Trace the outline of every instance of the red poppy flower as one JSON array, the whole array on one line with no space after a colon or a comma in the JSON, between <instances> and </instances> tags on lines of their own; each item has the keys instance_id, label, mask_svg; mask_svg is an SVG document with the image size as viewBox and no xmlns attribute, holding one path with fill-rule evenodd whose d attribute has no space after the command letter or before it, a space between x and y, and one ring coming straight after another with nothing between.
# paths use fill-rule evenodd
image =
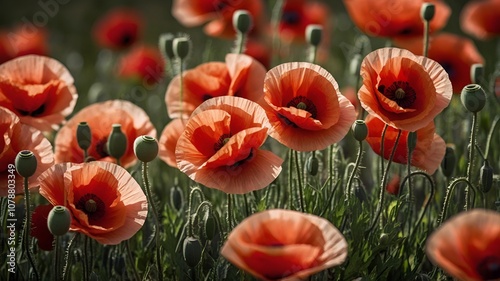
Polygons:
<instances>
[{"instance_id":1,"label":"red poppy flower","mask_svg":"<svg viewBox=\"0 0 500 281\"><path fill-rule=\"evenodd\" d=\"M473 1L467 2L462 11L460 17L460 23L463 31L479 39L484 40L496 37L500 35L500 24L497 22L500 17L500 1L496 0L484 0L480 1Z\"/></svg>"},{"instance_id":2,"label":"red poppy flower","mask_svg":"<svg viewBox=\"0 0 500 281\"><path fill-rule=\"evenodd\" d=\"M360 72L363 79L363 85L358 93L361 104L367 112L376 116L391 126L408 131L415 131L429 124L449 103L453 94L452 85L446 72L441 65L429 58L417 56L406 50L395 48L382 48L372 52L366 56L362 62Z\"/></svg>"},{"instance_id":3,"label":"red poppy flower","mask_svg":"<svg viewBox=\"0 0 500 281\"><path fill-rule=\"evenodd\" d=\"M280 36L284 41L289 42L297 41L298 42L305 42L305 32L308 25L313 24L321 25L324 29L323 36L328 36L331 30L331 13L328 6L324 3L320 2L301 0L286 0L284 3L281 19L279 25ZM323 42L328 41L324 37Z\"/></svg>"},{"instance_id":4,"label":"red poppy flower","mask_svg":"<svg viewBox=\"0 0 500 281\"><path fill-rule=\"evenodd\" d=\"M37 238L37 244L40 249L47 251L51 251L53 248L54 237L48 228L47 222L48 220L48 216L53 207L53 206L49 204L47 205L40 205L35 208L32 214L31 222L30 235L33 237Z\"/></svg>"},{"instance_id":5,"label":"red poppy flower","mask_svg":"<svg viewBox=\"0 0 500 281\"><path fill-rule=\"evenodd\" d=\"M98 20L93 27L92 34L97 44L102 47L117 50L125 49L139 40L143 26L143 20L141 14L137 11L131 8L119 7L120 8L115 8L109 11Z\"/></svg>"},{"instance_id":6,"label":"red poppy flower","mask_svg":"<svg viewBox=\"0 0 500 281\"><path fill-rule=\"evenodd\" d=\"M159 158L172 167L177 168L177 165L175 153L177 142L181 135L184 131L186 121L179 119L174 119L166 126L161 134L159 141Z\"/></svg>"},{"instance_id":7,"label":"red poppy flower","mask_svg":"<svg viewBox=\"0 0 500 281\"><path fill-rule=\"evenodd\" d=\"M343 88L340 91L353 105L356 111L357 111L360 106L358 98L356 89L352 86L347 86Z\"/></svg>"},{"instance_id":8,"label":"red poppy flower","mask_svg":"<svg viewBox=\"0 0 500 281\"><path fill-rule=\"evenodd\" d=\"M341 233L330 222L323 218L309 214L301 213L296 211L275 209L257 213L247 218L232 230L221 250L221 254L232 263L260 280L306 280L308 276L326 269L342 264L347 256L347 242Z\"/></svg>"},{"instance_id":9,"label":"red poppy flower","mask_svg":"<svg viewBox=\"0 0 500 281\"><path fill-rule=\"evenodd\" d=\"M405 0L401 1L383 0L376 1L366 0L344 0L347 11L352 20L361 31L371 36L384 37L391 37L423 35L423 23L420 14L422 4L427 2L435 4L435 16L430 22L430 31L433 32L440 30L445 26L452 11L445 2L438 0Z\"/></svg>"},{"instance_id":10,"label":"red poppy flower","mask_svg":"<svg viewBox=\"0 0 500 281\"><path fill-rule=\"evenodd\" d=\"M183 100L181 105L180 98L180 77L178 74L170 83L167 89L165 99L167 106L169 117L173 119L181 117L181 110L184 119L187 119L194 109L206 100L214 97L227 95L230 96L239 96L256 102L262 98L263 94L263 83L266 71L263 65L251 57L243 54L226 54L226 63L218 62L210 62L202 64L193 69L184 72L183 77Z\"/></svg>"},{"instance_id":11,"label":"red poppy flower","mask_svg":"<svg viewBox=\"0 0 500 281\"><path fill-rule=\"evenodd\" d=\"M284 63L268 71L264 83L264 99L260 102L266 112L272 127L269 135L291 149L302 151L322 150L330 145L339 141L346 135L356 118L356 113L352 104L339 91L338 86L332 75L318 65L303 62Z\"/></svg>"},{"instance_id":12,"label":"red poppy flower","mask_svg":"<svg viewBox=\"0 0 500 281\"><path fill-rule=\"evenodd\" d=\"M232 38L236 35L232 22L233 13L238 10L247 10L252 17L253 21L252 34L262 29L265 22L263 16L264 6L261 0L245 1L211 0L212 1L200 0L174 0L172 8L172 14L181 24L187 27L192 27L201 25L207 22L209 22L204 28L205 33L211 36L216 37Z\"/></svg>"},{"instance_id":13,"label":"red poppy flower","mask_svg":"<svg viewBox=\"0 0 500 281\"><path fill-rule=\"evenodd\" d=\"M400 181L401 179L399 175L395 174L391 176L391 178L386 187L386 190L389 194L397 196L399 194L400 186Z\"/></svg>"},{"instance_id":14,"label":"red poppy flower","mask_svg":"<svg viewBox=\"0 0 500 281\"><path fill-rule=\"evenodd\" d=\"M54 59L46 57L34 55L29 55L14 59L0 65L0 106L7 108L17 114L22 122L43 131L48 131L52 129L57 129L59 124L63 122L65 117L71 114L76 103L77 95L76 89L73 84L73 78L67 69L59 62Z\"/></svg>"},{"instance_id":15,"label":"red poppy flower","mask_svg":"<svg viewBox=\"0 0 500 281\"><path fill-rule=\"evenodd\" d=\"M443 159L446 149L446 145L443 139L435 133L435 127L433 121L426 126L416 131L417 137L416 147L412 154L411 165L432 174L438 169ZM385 126L384 122L374 116L370 115L366 117L365 123L368 127L368 135L366 140L375 153L380 155L381 149L382 133ZM402 131L393 159L395 163L407 164L407 143L408 131ZM384 138L384 158L389 159L393 147L399 130L388 125Z\"/></svg>"},{"instance_id":16,"label":"red poppy flower","mask_svg":"<svg viewBox=\"0 0 500 281\"><path fill-rule=\"evenodd\" d=\"M46 198L52 205L62 205L68 208L72 216L70 230L80 232L94 239L100 243L114 245L133 236L142 226L147 216L148 206L145 196L140 186L125 169L112 163L96 161L82 164L64 163L54 165L39 177L40 185L40 194Z\"/></svg>"},{"instance_id":17,"label":"red poppy flower","mask_svg":"<svg viewBox=\"0 0 500 281\"><path fill-rule=\"evenodd\" d=\"M466 85L471 84L470 71L472 65L478 63L484 64L484 59L477 50L473 42L467 38L449 33L440 33L430 37L428 53L428 57L438 62L447 72L452 83L454 92L459 94ZM396 46L407 49L416 55L423 55L423 40L420 36L415 38L405 38L394 42Z\"/></svg>"},{"instance_id":18,"label":"red poppy flower","mask_svg":"<svg viewBox=\"0 0 500 281\"><path fill-rule=\"evenodd\" d=\"M26 23L24 24L20 24L16 26L3 37L3 45L7 52L8 58L11 59L19 57L26 55L39 55L44 56L48 54L48 33L45 28L37 27L30 23Z\"/></svg>"},{"instance_id":19,"label":"red poppy flower","mask_svg":"<svg viewBox=\"0 0 500 281\"><path fill-rule=\"evenodd\" d=\"M162 79L164 71L164 60L158 48L152 46L138 45L132 49L119 60L117 70L118 76L125 78L133 78L138 80L142 80L146 86L157 84Z\"/></svg>"},{"instance_id":20,"label":"red poppy flower","mask_svg":"<svg viewBox=\"0 0 500 281\"><path fill-rule=\"evenodd\" d=\"M459 214L448 220L428 238L426 246L426 253L430 260L450 275L458 280L476 281L485 280L500 280L500 214L494 211L482 209L474 209Z\"/></svg>"},{"instance_id":21,"label":"red poppy flower","mask_svg":"<svg viewBox=\"0 0 500 281\"><path fill-rule=\"evenodd\" d=\"M271 152L259 149L264 143L267 137L267 132L269 125L264 110L256 103L246 99L232 96L223 96L208 100L198 107L191 118L187 123L185 130L177 142L176 151L177 166L193 180L210 188L218 189L226 193L240 194L264 188L270 184L280 173L283 160Z\"/></svg>"},{"instance_id":22,"label":"red poppy flower","mask_svg":"<svg viewBox=\"0 0 500 281\"><path fill-rule=\"evenodd\" d=\"M0 133L2 136L0 140L0 197L10 196L8 186L8 180L12 180L12 174L9 170L9 164L14 164L17 154L23 150L29 150L33 152L37 160L37 168L33 176L29 177L29 188L35 188L38 184L37 178L40 174L53 165L54 161L54 156L51 143L47 140L41 132L32 127L21 123L18 117L10 111L0 106ZM20 194L24 193L23 182L23 178L14 171L15 176L15 193Z\"/></svg>"},{"instance_id":23,"label":"red poppy flower","mask_svg":"<svg viewBox=\"0 0 500 281\"><path fill-rule=\"evenodd\" d=\"M271 62L272 51L272 47L270 43L263 40L262 41L254 38L248 38L245 43L246 43L244 53L247 55L252 57L263 65L267 70L270 66Z\"/></svg>"},{"instance_id":24,"label":"red poppy flower","mask_svg":"<svg viewBox=\"0 0 500 281\"><path fill-rule=\"evenodd\" d=\"M92 136L91 145L88 151L88 155L96 160L111 162L117 161L107 154L106 149L107 139L112 129L112 124L121 124L121 128L128 140L127 150L121 159L121 164L125 167L129 167L136 163L137 160L133 151L133 144L135 139L142 135L156 136L156 131L147 114L139 107L127 101L119 100L113 100L91 105L84 108L72 117L59 131L55 139L55 159L56 163L68 162L79 163L85 162L83 151L79 146L76 137L76 131L80 122L87 122L90 128Z\"/></svg>"}]
</instances>

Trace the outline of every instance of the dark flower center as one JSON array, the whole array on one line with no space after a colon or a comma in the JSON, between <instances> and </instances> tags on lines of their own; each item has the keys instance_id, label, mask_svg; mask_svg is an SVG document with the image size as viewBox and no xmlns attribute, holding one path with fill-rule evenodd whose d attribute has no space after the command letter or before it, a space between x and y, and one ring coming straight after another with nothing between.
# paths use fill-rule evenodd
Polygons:
<instances>
[{"instance_id":1,"label":"dark flower center","mask_svg":"<svg viewBox=\"0 0 500 281\"><path fill-rule=\"evenodd\" d=\"M413 31L412 27L406 27L402 29L399 32L400 35L409 35L413 33Z\"/></svg>"},{"instance_id":2,"label":"dark flower center","mask_svg":"<svg viewBox=\"0 0 500 281\"><path fill-rule=\"evenodd\" d=\"M228 166L232 169L234 169L242 165L246 162L251 160L252 159L253 159L254 154L253 149L251 149L247 157L237 162L230 166Z\"/></svg>"},{"instance_id":3,"label":"dark flower center","mask_svg":"<svg viewBox=\"0 0 500 281\"><path fill-rule=\"evenodd\" d=\"M96 152L99 156L100 158L104 158L110 155L107 152L106 144L107 142L107 138L102 138L104 139L99 140L96 145L95 148Z\"/></svg>"},{"instance_id":4,"label":"dark flower center","mask_svg":"<svg viewBox=\"0 0 500 281\"><path fill-rule=\"evenodd\" d=\"M230 134L224 134L222 135L221 135L218 141L214 144L214 148L215 152L216 152L222 148L229 140L231 136Z\"/></svg>"},{"instance_id":5,"label":"dark flower center","mask_svg":"<svg viewBox=\"0 0 500 281\"><path fill-rule=\"evenodd\" d=\"M282 16L282 20L285 24L292 25L298 24L300 21L300 14L296 11L284 11Z\"/></svg>"},{"instance_id":6,"label":"dark flower center","mask_svg":"<svg viewBox=\"0 0 500 281\"><path fill-rule=\"evenodd\" d=\"M31 116L35 117L39 116L43 114L45 110L45 104L42 104L42 105L33 111L31 111L31 112L18 109L17 111L23 116Z\"/></svg>"},{"instance_id":7,"label":"dark flower center","mask_svg":"<svg viewBox=\"0 0 500 281\"><path fill-rule=\"evenodd\" d=\"M90 194L86 194L79 199L75 206L78 209L82 211L88 216L90 222L91 221L95 221L100 219L104 216L105 212L105 207L104 203L99 197L94 194L88 193Z\"/></svg>"},{"instance_id":8,"label":"dark flower center","mask_svg":"<svg viewBox=\"0 0 500 281\"><path fill-rule=\"evenodd\" d=\"M393 83L388 87L383 86L385 85L381 85L378 87L378 91L391 100L395 101L400 107L404 108L408 108L412 106L416 99L416 93L414 89L410 86L408 82L404 81L397 81Z\"/></svg>"},{"instance_id":9,"label":"dark flower center","mask_svg":"<svg viewBox=\"0 0 500 281\"><path fill-rule=\"evenodd\" d=\"M209 100L209 99L213 98L213 96L209 94L204 94L202 97L203 101Z\"/></svg>"},{"instance_id":10,"label":"dark flower center","mask_svg":"<svg viewBox=\"0 0 500 281\"><path fill-rule=\"evenodd\" d=\"M444 62L442 62L440 63L443 68L448 74L451 80L454 76L455 78L456 73L455 69L452 63Z\"/></svg>"},{"instance_id":11,"label":"dark flower center","mask_svg":"<svg viewBox=\"0 0 500 281\"><path fill-rule=\"evenodd\" d=\"M306 110L307 112L311 113L311 117L315 119L317 115L317 109L313 102L307 98L303 96L298 96L294 98L285 106L290 107L294 107L302 110Z\"/></svg>"},{"instance_id":12,"label":"dark flower center","mask_svg":"<svg viewBox=\"0 0 500 281\"><path fill-rule=\"evenodd\" d=\"M479 263L477 267L477 271L484 281L485 280L495 280L499 278L500 278L500 257L498 256L489 256L484 259Z\"/></svg>"},{"instance_id":13,"label":"dark flower center","mask_svg":"<svg viewBox=\"0 0 500 281\"><path fill-rule=\"evenodd\" d=\"M123 33L120 39L121 42L120 43L123 47L127 47L128 46L132 43L133 43L133 39L134 39L132 35L127 32Z\"/></svg>"}]
</instances>

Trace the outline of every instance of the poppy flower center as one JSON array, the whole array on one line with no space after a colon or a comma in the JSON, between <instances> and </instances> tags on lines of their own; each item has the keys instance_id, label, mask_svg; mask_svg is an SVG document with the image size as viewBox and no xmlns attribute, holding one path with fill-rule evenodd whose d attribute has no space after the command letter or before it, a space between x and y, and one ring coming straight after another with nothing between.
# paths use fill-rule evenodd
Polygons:
<instances>
[{"instance_id":1,"label":"poppy flower center","mask_svg":"<svg viewBox=\"0 0 500 281\"><path fill-rule=\"evenodd\" d=\"M96 145L95 149L97 153L100 157L100 158L104 158L108 156L110 156L109 155L106 148L107 138L102 138L104 139L99 140Z\"/></svg>"},{"instance_id":2,"label":"poppy flower center","mask_svg":"<svg viewBox=\"0 0 500 281\"><path fill-rule=\"evenodd\" d=\"M105 207L104 203L99 197L94 194L88 193L90 194L86 194L80 198L75 206L78 209L82 211L88 216L89 220L89 223L92 219L93 221L98 220L104 216L105 212Z\"/></svg>"},{"instance_id":3,"label":"poppy flower center","mask_svg":"<svg viewBox=\"0 0 500 281\"><path fill-rule=\"evenodd\" d=\"M495 280L499 278L500 278L500 257L492 256L488 256L490 257L487 257L478 264L477 270L480 276L485 280Z\"/></svg>"},{"instance_id":4,"label":"poppy flower center","mask_svg":"<svg viewBox=\"0 0 500 281\"><path fill-rule=\"evenodd\" d=\"M45 104L42 104L42 105L33 111L31 111L31 112L19 109L16 110L23 116L31 116L35 117L39 116L43 114L45 110Z\"/></svg>"},{"instance_id":5,"label":"poppy flower center","mask_svg":"<svg viewBox=\"0 0 500 281\"><path fill-rule=\"evenodd\" d=\"M311 117L315 119L317 115L317 109L313 102L307 98L303 96L297 96L292 99L287 105L287 107L294 107L302 110L306 110L307 112L311 113Z\"/></svg>"},{"instance_id":6,"label":"poppy flower center","mask_svg":"<svg viewBox=\"0 0 500 281\"><path fill-rule=\"evenodd\" d=\"M130 34L126 32L124 33L123 33L120 39L121 39L120 42L121 40L121 45L125 47L130 45L133 41L133 36Z\"/></svg>"},{"instance_id":7,"label":"poppy flower center","mask_svg":"<svg viewBox=\"0 0 500 281\"><path fill-rule=\"evenodd\" d=\"M218 141L214 144L214 148L215 152L216 152L222 148L230 139L231 135L229 134L224 134L222 135L221 135Z\"/></svg>"},{"instance_id":8,"label":"poppy flower center","mask_svg":"<svg viewBox=\"0 0 500 281\"><path fill-rule=\"evenodd\" d=\"M412 106L416 99L416 93L414 89L410 86L408 82L404 81L397 81L393 83L388 87L383 86L385 85L381 85L378 87L378 91L391 100L395 101L400 107L404 108L408 108Z\"/></svg>"},{"instance_id":9,"label":"poppy flower center","mask_svg":"<svg viewBox=\"0 0 500 281\"><path fill-rule=\"evenodd\" d=\"M298 12L296 11L284 11L282 17L282 21L287 24L291 25L298 24L300 21L300 16Z\"/></svg>"}]
</instances>

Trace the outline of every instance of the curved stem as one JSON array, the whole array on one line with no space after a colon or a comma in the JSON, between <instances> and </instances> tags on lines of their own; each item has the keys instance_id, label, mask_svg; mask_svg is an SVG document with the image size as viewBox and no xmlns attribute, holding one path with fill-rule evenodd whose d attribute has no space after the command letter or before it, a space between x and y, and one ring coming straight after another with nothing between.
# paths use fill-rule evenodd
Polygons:
<instances>
[{"instance_id":1,"label":"curved stem","mask_svg":"<svg viewBox=\"0 0 500 281\"><path fill-rule=\"evenodd\" d=\"M29 263L32 268L35 275L35 279L38 280L40 279L39 275L34 262L30 249L30 241L29 236L31 225L30 199L29 182L27 177L24 177L24 181L25 205L25 210L26 222L23 229L23 246L27 256ZM29 276L29 272L28 270L28 274Z\"/></svg>"},{"instance_id":2,"label":"curved stem","mask_svg":"<svg viewBox=\"0 0 500 281\"><path fill-rule=\"evenodd\" d=\"M346 199L349 200L352 191L351 189L352 181L356 173L359 168L361 162L362 156L362 141L358 141L359 146L357 155L355 165L348 179L346 189L347 190Z\"/></svg>"},{"instance_id":3,"label":"curved stem","mask_svg":"<svg viewBox=\"0 0 500 281\"><path fill-rule=\"evenodd\" d=\"M442 224L442 222L446 219L447 211L449 204L451 195L453 192L455 188L458 183L462 182L466 183L468 187L472 186L470 182L469 182L467 178L462 177L456 179L451 182L447 189L447 190L443 204L442 212L438 221L438 226Z\"/></svg>"},{"instance_id":4,"label":"curved stem","mask_svg":"<svg viewBox=\"0 0 500 281\"><path fill-rule=\"evenodd\" d=\"M155 245L156 251L156 259L158 274L158 279L163 280L162 266L161 261L161 253L159 237L159 232L160 224L158 214L151 190L147 170L147 162L143 162L142 167L143 181L146 191L147 198L152 211L154 222L155 227L154 238L156 246Z\"/></svg>"},{"instance_id":5,"label":"curved stem","mask_svg":"<svg viewBox=\"0 0 500 281\"><path fill-rule=\"evenodd\" d=\"M472 118L471 134L470 139L469 158L466 177L467 177L467 180L470 184L471 180L472 174L472 169L474 165L474 156L475 144L476 130L477 114L478 113L474 112ZM469 189L473 189L472 185L467 185L465 191L465 204L464 208L466 212L469 208L470 198ZM472 202L472 208L474 203L475 202Z\"/></svg>"},{"instance_id":6,"label":"curved stem","mask_svg":"<svg viewBox=\"0 0 500 281\"><path fill-rule=\"evenodd\" d=\"M399 130L395 141L394 146L391 152L388 163L382 178L382 182L380 187L379 198L379 203L374 220L372 222L370 227L367 231L368 234L372 231L380 217L384 203L385 193L385 185L386 185L390 167L397 147L399 142L400 137L402 133L402 130ZM383 139L382 138L382 142L381 146L382 146L385 140ZM384 129L384 133L386 131L387 125ZM382 156L383 158L383 154L381 154Z\"/></svg>"},{"instance_id":7,"label":"curved stem","mask_svg":"<svg viewBox=\"0 0 500 281\"><path fill-rule=\"evenodd\" d=\"M129 261L130 267L132 268L132 272L135 279L133 279L137 281L141 280L136 267L132 254L130 246L130 239L127 239L125 243L126 250L127 254L127 257Z\"/></svg>"},{"instance_id":8,"label":"curved stem","mask_svg":"<svg viewBox=\"0 0 500 281\"><path fill-rule=\"evenodd\" d=\"M295 149L294 152L294 156L295 164L297 175L298 186L299 196L299 201L301 212L305 212L305 208L303 192L303 188L301 174L301 169L299 161L298 153Z\"/></svg>"},{"instance_id":9,"label":"curved stem","mask_svg":"<svg viewBox=\"0 0 500 281\"><path fill-rule=\"evenodd\" d=\"M500 123L500 116L496 116L492 124L489 132L487 138L485 153L484 154L485 158L489 157L488 156L490 147L494 132Z\"/></svg>"}]
</instances>

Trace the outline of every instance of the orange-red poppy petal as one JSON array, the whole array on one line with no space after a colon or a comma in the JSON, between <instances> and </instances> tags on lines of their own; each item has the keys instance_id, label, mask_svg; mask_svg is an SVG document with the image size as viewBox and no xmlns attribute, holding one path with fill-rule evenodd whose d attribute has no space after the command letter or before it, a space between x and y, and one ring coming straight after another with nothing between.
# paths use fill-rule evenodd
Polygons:
<instances>
[{"instance_id":1,"label":"orange-red poppy petal","mask_svg":"<svg viewBox=\"0 0 500 281\"><path fill-rule=\"evenodd\" d=\"M179 119L174 119L168 123L162 132L159 141L159 158L172 167L177 168L175 153L177 142L184 130L186 121Z\"/></svg>"}]
</instances>

